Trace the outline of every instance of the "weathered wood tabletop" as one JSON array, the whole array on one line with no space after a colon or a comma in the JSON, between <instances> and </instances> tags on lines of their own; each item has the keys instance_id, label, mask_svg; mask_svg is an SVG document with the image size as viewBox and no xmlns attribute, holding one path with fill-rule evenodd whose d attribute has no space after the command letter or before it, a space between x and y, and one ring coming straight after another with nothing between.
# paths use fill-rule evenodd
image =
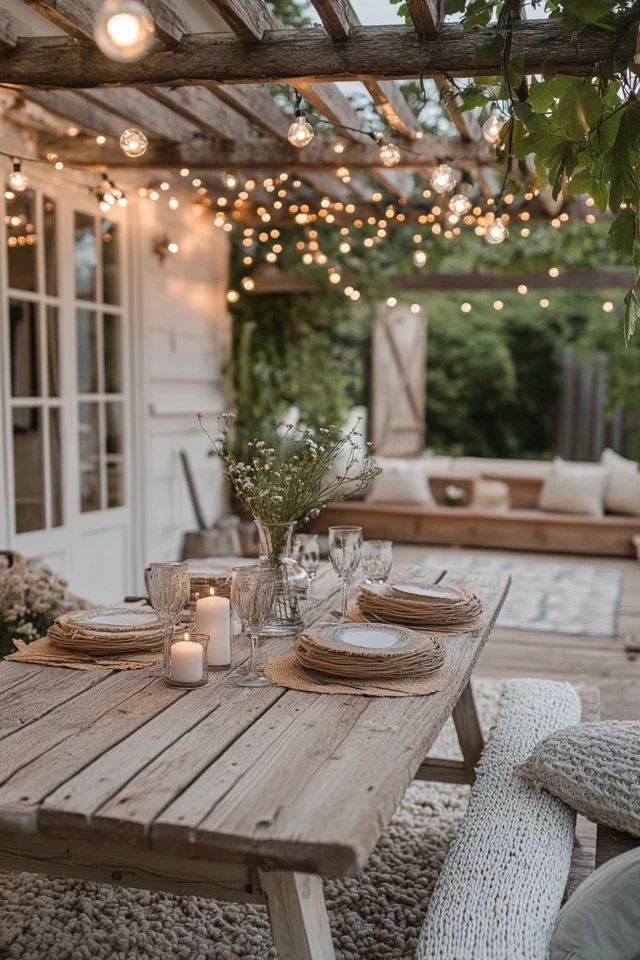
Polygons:
<instances>
[{"instance_id":1,"label":"weathered wood tabletop","mask_svg":"<svg viewBox=\"0 0 640 960\"><path fill-rule=\"evenodd\" d=\"M482 598L488 624L476 633L452 636L446 640L451 681L443 691L423 697L387 698L306 693L274 687L243 688L232 685L229 674L213 673L207 686L190 691L167 686L152 670L87 672L10 662L0 662L0 869L16 869L242 901L267 902L280 957L301 960L333 957L320 878L350 874L365 862L414 776L463 782L471 780L482 743L468 680L509 588L507 577L464 573L464 582ZM446 720L453 713L465 761L425 759ZM329 570L323 570L313 588L316 599L308 603L307 623L317 622L335 603L337 584ZM269 655L286 651L291 641L268 640ZM238 663L247 656L242 642ZM442 582L456 579L445 572Z\"/></svg>"}]
</instances>

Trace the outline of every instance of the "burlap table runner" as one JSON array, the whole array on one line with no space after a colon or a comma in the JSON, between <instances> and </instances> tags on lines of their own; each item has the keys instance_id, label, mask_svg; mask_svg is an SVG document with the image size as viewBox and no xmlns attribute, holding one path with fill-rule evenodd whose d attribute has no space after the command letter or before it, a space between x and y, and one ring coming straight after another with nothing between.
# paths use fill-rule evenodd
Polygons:
<instances>
[{"instance_id":1,"label":"burlap table runner","mask_svg":"<svg viewBox=\"0 0 640 960\"><path fill-rule=\"evenodd\" d=\"M94 657L89 655L63 650L45 637L28 644L17 638L12 641L19 652L5 656L6 660L82 670L127 670L140 669L161 663L163 655L161 651L130 653L123 655Z\"/></svg>"}]
</instances>

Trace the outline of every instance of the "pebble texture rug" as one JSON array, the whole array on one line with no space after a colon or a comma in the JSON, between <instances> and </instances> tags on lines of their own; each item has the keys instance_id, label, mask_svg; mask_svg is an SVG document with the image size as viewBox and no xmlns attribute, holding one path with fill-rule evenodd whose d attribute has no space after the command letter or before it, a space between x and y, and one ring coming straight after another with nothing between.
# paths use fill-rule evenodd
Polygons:
<instances>
[{"instance_id":1,"label":"pebble texture rug","mask_svg":"<svg viewBox=\"0 0 640 960\"><path fill-rule=\"evenodd\" d=\"M622 572L605 566L557 562L543 562L524 559L513 559L430 550L422 565L444 567L451 570L484 570L512 575L512 583L496 625L504 628L575 635L612 637L616 635L618 613L622 582Z\"/></svg>"},{"instance_id":2,"label":"pebble texture rug","mask_svg":"<svg viewBox=\"0 0 640 960\"><path fill-rule=\"evenodd\" d=\"M47 879L33 874L0 874L0 960L238 960L274 960L275 955L265 908L125 889L77 881ZM433 887L467 804L469 787L439 784L416 783L409 788L393 820L362 872L347 880L325 882L325 893L338 960L414 960L417 940ZM479 713L486 734L494 718L502 686L498 681L480 680L473 684ZM453 724L449 721L433 750L434 755L459 757Z\"/></svg>"}]
</instances>

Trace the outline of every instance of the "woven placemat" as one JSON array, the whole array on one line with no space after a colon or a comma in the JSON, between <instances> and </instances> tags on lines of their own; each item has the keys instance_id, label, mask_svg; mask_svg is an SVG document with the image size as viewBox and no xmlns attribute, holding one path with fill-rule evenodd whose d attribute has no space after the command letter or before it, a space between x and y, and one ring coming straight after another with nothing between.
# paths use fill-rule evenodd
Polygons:
<instances>
[{"instance_id":1,"label":"woven placemat","mask_svg":"<svg viewBox=\"0 0 640 960\"><path fill-rule=\"evenodd\" d=\"M419 696L437 692L445 688L450 679L451 675L446 663L436 675L421 679L394 679L370 681L366 680L330 680L326 682L316 682L296 670L296 659L295 652L270 659L264 668L265 675L279 686L302 691L330 694L343 694L385 697Z\"/></svg>"},{"instance_id":2,"label":"woven placemat","mask_svg":"<svg viewBox=\"0 0 640 960\"><path fill-rule=\"evenodd\" d=\"M64 650L45 637L28 644L16 638L12 641L19 652L5 656L6 660L82 670L127 670L140 669L160 663L163 656L161 651L130 653L125 655L92 657L88 655Z\"/></svg>"}]
</instances>

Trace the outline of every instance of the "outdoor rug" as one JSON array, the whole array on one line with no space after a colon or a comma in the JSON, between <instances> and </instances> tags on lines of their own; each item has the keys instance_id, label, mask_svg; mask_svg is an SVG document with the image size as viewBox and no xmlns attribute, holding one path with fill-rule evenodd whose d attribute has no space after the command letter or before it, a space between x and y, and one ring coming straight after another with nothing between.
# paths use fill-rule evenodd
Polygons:
<instances>
[{"instance_id":1,"label":"outdoor rug","mask_svg":"<svg viewBox=\"0 0 640 960\"><path fill-rule=\"evenodd\" d=\"M505 558L431 550L421 565L444 567L449 570L465 571L482 569L511 575L512 580L510 589L496 625L503 628L598 637L614 637L617 633L617 621L622 582L622 572L605 566Z\"/></svg>"},{"instance_id":2,"label":"outdoor rug","mask_svg":"<svg viewBox=\"0 0 640 960\"><path fill-rule=\"evenodd\" d=\"M204 899L125 889L78 881L48 879L35 874L0 874L0 960L271 960L276 956L264 907L221 903ZM337 960L414 960L418 936L431 892L467 804L469 787L417 782L409 790L363 872L343 881L327 881L325 890ZM491 680L480 680L473 685L479 714L486 735L494 718L502 684ZM434 755L459 757L453 725L450 721L434 747Z\"/></svg>"}]
</instances>

